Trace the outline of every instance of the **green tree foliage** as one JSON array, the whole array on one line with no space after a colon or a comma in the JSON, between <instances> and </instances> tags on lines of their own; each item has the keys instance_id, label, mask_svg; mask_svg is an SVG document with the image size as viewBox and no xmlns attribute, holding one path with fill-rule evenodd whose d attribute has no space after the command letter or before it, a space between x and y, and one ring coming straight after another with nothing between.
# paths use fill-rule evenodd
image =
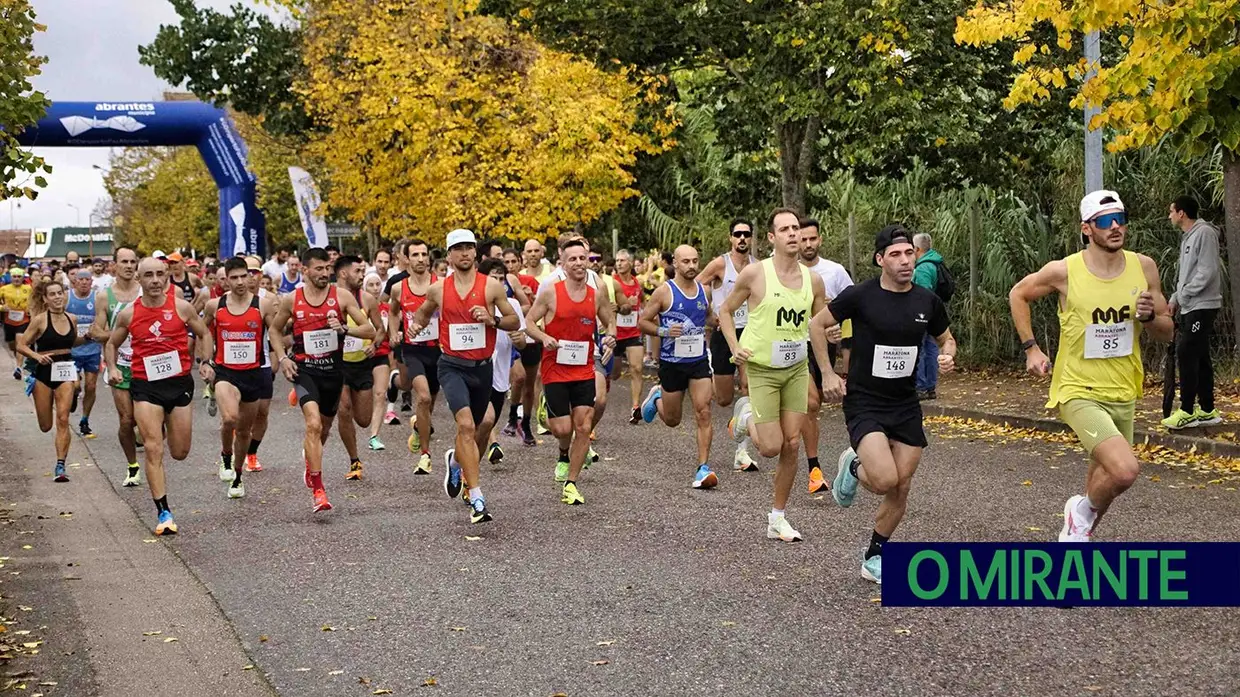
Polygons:
<instances>
[{"instance_id":1,"label":"green tree foliage","mask_svg":"<svg viewBox=\"0 0 1240 697\"><path fill-rule=\"evenodd\" d=\"M0 0L0 199L18 197L37 198L37 189L47 186L44 174L51 173L51 168L44 160L18 145L16 139L18 134L43 116L50 103L42 92L33 91L30 79L39 74L46 58L34 55L32 38L35 31L44 31L45 27L35 21L35 14L28 0Z\"/></svg>"}]
</instances>

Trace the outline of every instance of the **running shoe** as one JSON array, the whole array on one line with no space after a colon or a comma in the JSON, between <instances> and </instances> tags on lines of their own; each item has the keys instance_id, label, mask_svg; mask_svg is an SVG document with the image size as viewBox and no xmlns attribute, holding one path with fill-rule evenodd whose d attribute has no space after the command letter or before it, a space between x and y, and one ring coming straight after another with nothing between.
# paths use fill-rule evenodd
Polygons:
<instances>
[{"instance_id":1,"label":"running shoe","mask_svg":"<svg viewBox=\"0 0 1240 697\"><path fill-rule=\"evenodd\" d=\"M313 512L317 513L331 510L332 506L328 499L324 489L317 489L313 491Z\"/></svg>"},{"instance_id":2,"label":"running shoe","mask_svg":"<svg viewBox=\"0 0 1240 697\"><path fill-rule=\"evenodd\" d=\"M83 417L79 423L79 431L81 436L87 439L94 439L96 436L90 426L87 418Z\"/></svg>"},{"instance_id":3,"label":"running shoe","mask_svg":"<svg viewBox=\"0 0 1240 697\"><path fill-rule=\"evenodd\" d=\"M882 585L882 568L881 555L877 555L865 560L861 567L861 577L866 580Z\"/></svg>"},{"instance_id":4,"label":"running shoe","mask_svg":"<svg viewBox=\"0 0 1240 697\"><path fill-rule=\"evenodd\" d=\"M136 467L127 469L127 475L122 484L123 487L136 487L142 484L140 469Z\"/></svg>"},{"instance_id":5,"label":"running shoe","mask_svg":"<svg viewBox=\"0 0 1240 697\"><path fill-rule=\"evenodd\" d=\"M507 437L518 437L518 430L516 422L510 422L502 429L501 434Z\"/></svg>"},{"instance_id":6,"label":"running shoe","mask_svg":"<svg viewBox=\"0 0 1240 697\"><path fill-rule=\"evenodd\" d=\"M432 473L432 464L430 455L428 453L422 452L415 466L414 475L424 475Z\"/></svg>"},{"instance_id":7,"label":"running shoe","mask_svg":"<svg viewBox=\"0 0 1240 697\"><path fill-rule=\"evenodd\" d=\"M387 410L384 416L383 423L387 425L400 425L400 420L394 410Z\"/></svg>"},{"instance_id":8,"label":"running shoe","mask_svg":"<svg viewBox=\"0 0 1240 697\"><path fill-rule=\"evenodd\" d=\"M642 419L647 423L652 423L657 414L657 400L661 398L662 392L660 385L654 385L641 405L640 410Z\"/></svg>"},{"instance_id":9,"label":"running shoe","mask_svg":"<svg viewBox=\"0 0 1240 697\"><path fill-rule=\"evenodd\" d=\"M705 489L714 488L717 484L717 475L711 470L707 464L702 464L698 469L692 484L692 488Z\"/></svg>"},{"instance_id":10,"label":"running shoe","mask_svg":"<svg viewBox=\"0 0 1240 697\"><path fill-rule=\"evenodd\" d=\"M218 409L218 405L213 393L212 392L208 400L207 411L209 416L214 417L217 415Z\"/></svg>"},{"instance_id":11,"label":"running shoe","mask_svg":"<svg viewBox=\"0 0 1240 697\"><path fill-rule=\"evenodd\" d=\"M405 393L402 399L401 408L401 412L408 413L413 411L412 400L410 393Z\"/></svg>"},{"instance_id":12,"label":"running shoe","mask_svg":"<svg viewBox=\"0 0 1240 697\"><path fill-rule=\"evenodd\" d=\"M26 377L25 390L25 395L29 398L32 394L34 389L35 381L34 377L32 375Z\"/></svg>"},{"instance_id":13,"label":"running shoe","mask_svg":"<svg viewBox=\"0 0 1240 697\"><path fill-rule=\"evenodd\" d=\"M159 513L158 522L154 530L154 534L158 536L167 535L175 535L179 531L170 510L164 510Z\"/></svg>"},{"instance_id":14,"label":"running shoe","mask_svg":"<svg viewBox=\"0 0 1240 697\"><path fill-rule=\"evenodd\" d=\"M592 463L598 463L600 459L599 454L591 446L588 451L586 457L586 464L587 466Z\"/></svg>"},{"instance_id":15,"label":"running shoe","mask_svg":"<svg viewBox=\"0 0 1240 697\"><path fill-rule=\"evenodd\" d=\"M791 526L783 515L773 516L768 515L768 520L767 539L778 539L785 542L791 542L800 541L803 539L800 533Z\"/></svg>"},{"instance_id":16,"label":"running shoe","mask_svg":"<svg viewBox=\"0 0 1240 697\"><path fill-rule=\"evenodd\" d=\"M562 489L561 502L568 505L577 505L585 503L585 499L578 490L575 484L571 483L566 483Z\"/></svg>"},{"instance_id":17,"label":"running shoe","mask_svg":"<svg viewBox=\"0 0 1240 697\"><path fill-rule=\"evenodd\" d=\"M66 467L64 463L57 463L54 467L54 477L53 481L60 483L69 482L69 478L66 472Z\"/></svg>"},{"instance_id":18,"label":"running shoe","mask_svg":"<svg viewBox=\"0 0 1240 697\"><path fill-rule=\"evenodd\" d=\"M416 417L410 420L411 433L407 441L407 445L410 453L416 454L419 450L421 445L420 436L416 426Z\"/></svg>"},{"instance_id":19,"label":"running shoe","mask_svg":"<svg viewBox=\"0 0 1240 697\"><path fill-rule=\"evenodd\" d=\"M1058 538L1060 543L1086 543L1091 542L1091 536L1092 522L1086 524L1076 513L1076 507L1085 497L1081 495L1074 495L1067 500L1063 509L1064 523Z\"/></svg>"},{"instance_id":20,"label":"running shoe","mask_svg":"<svg viewBox=\"0 0 1240 697\"><path fill-rule=\"evenodd\" d=\"M1193 416L1197 426L1207 426L1221 424L1223 420L1219 411L1216 409L1206 412L1199 405L1194 408Z\"/></svg>"},{"instance_id":21,"label":"running shoe","mask_svg":"<svg viewBox=\"0 0 1240 697\"><path fill-rule=\"evenodd\" d=\"M537 441L532 433L522 433L522 442L524 446L528 447L532 447L537 445Z\"/></svg>"},{"instance_id":22,"label":"running shoe","mask_svg":"<svg viewBox=\"0 0 1240 697\"><path fill-rule=\"evenodd\" d=\"M853 449L849 448L839 456L837 473L832 488L833 498L840 507L850 507L858 487L858 478L851 473L850 465L858 457Z\"/></svg>"},{"instance_id":23,"label":"running shoe","mask_svg":"<svg viewBox=\"0 0 1240 697\"><path fill-rule=\"evenodd\" d=\"M824 490L829 488L822 474L821 468L816 466L811 469L809 474L808 491L811 494L816 494Z\"/></svg>"},{"instance_id":24,"label":"running shoe","mask_svg":"<svg viewBox=\"0 0 1240 697\"><path fill-rule=\"evenodd\" d=\"M445 464L444 491L449 498L456 498L460 493L462 489L462 475L461 468L454 461L455 448L446 450L444 455L445 459Z\"/></svg>"},{"instance_id":25,"label":"running shoe","mask_svg":"<svg viewBox=\"0 0 1240 697\"><path fill-rule=\"evenodd\" d=\"M491 521L492 517L486 506L485 502L483 498L479 498L470 502L470 520L471 524L477 524Z\"/></svg>"},{"instance_id":26,"label":"running shoe","mask_svg":"<svg viewBox=\"0 0 1240 697\"><path fill-rule=\"evenodd\" d=\"M363 477L363 464L359 461L355 461L350 464L349 472L346 475L346 480L361 480Z\"/></svg>"},{"instance_id":27,"label":"running shoe","mask_svg":"<svg viewBox=\"0 0 1240 697\"><path fill-rule=\"evenodd\" d=\"M1162 425L1171 430L1178 430L1199 425L1196 418L1195 414L1191 414L1181 409L1176 409L1171 415L1161 421Z\"/></svg>"},{"instance_id":28,"label":"running shoe","mask_svg":"<svg viewBox=\"0 0 1240 697\"><path fill-rule=\"evenodd\" d=\"M259 462L256 454L247 454L245 460L245 472L258 472L263 470L262 466Z\"/></svg>"},{"instance_id":29,"label":"running shoe","mask_svg":"<svg viewBox=\"0 0 1240 697\"><path fill-rule=\"evenodd\" d=\"M737 443L741 443L748 434L747 427L745 420L750 410L750 399L746 396L742 396L736 400L734 404L733 417L729 420L728 429L729 433Z\"/></svg>"},{"instance_id":30,"label":"running shoe","mask_svg":"<svg viewBox=\"0 0 1240 697\"><path fill-rule=\"evenodd\" d=\"M22 380L21 368L15 368L12 375L15 380Z\"/></svg>"},{"instance_id":31,"label":"running shoe","mask_svg":"<svg viewBox=\"0 0 1240 697\"><path fill-rule=\"evenodd\" d=\"M750 455L746 446L742 444L737 447L734 457L734 470L740 472L754 472L759 471L757 464Z\"/></svg>"},{"instance_id":32,"label":"running shoe","mask_svg":"<svg viewBox=\"0 0 1240 697\"><path fill-rule=\"evenodd\" d=\"M244 498L245 494L244 482L238 482L228 488L228 498L233 499L237 499Z\"/></svg>"},{"instance_id":33,"label":"running shoe","mask_svg":"<svg viewBox=\"0 0 1240 697\"><path fill-rule=\"evenodd\" d=\"M486 457L493 464L499 464L504 459L504 453L498 442L492 442L488 449Z\"/></svg>"},{"instance_id":34,"label":"running shoe","mask_svg":"<svg viewBox=\"0 0 1240 697\"><path fill-rule=\"evenodd\" d=\"M75 413L77 410L82 390L78 389L74 391L72 398L71 403L70 413Z\"/></svg>"},{"instance_id":35,"label":"running shoe","mask_svg":"<svg viewBox=\"0 0 1240 697\"><path fill-rule=\"evenodd\" d=\"M641 422L642 418L643 418L642 409L639 407L633 409L629 422L631 425L635 425Z\"/></svg>"},{"instance_id":36,"label":"running shoe","mask_svg":"<svg viewBox=\"0 0 1240 697\"><path fill-rule=\"evenodd\" d=\"M566 459L557 459L554 478L556 482L566 482L568 478L570 469L570 462Z\"/></svg>"},{"instance_id":37,"label":"running shoe","mask_svg":"<svg viewBox=\"0 0 1240 697\"><path fill-rule=\"evenodd\" d=\"M380 451L385 450L385 444L381 441L377 435L370 437L368 445L369 449L373 451Z\"/></svg>"},{"instance_id":38,"label":"running shoe","mask_svg":"<svg viewBox=\"0 0 1240 697\"><path fill-rule=\"evenodd\" d=\"M232 481L235 477L233 469L230 467L225 466L222 457L217 461L218 467L218 476L221 481Z\"/></svg>"}]
</instances>

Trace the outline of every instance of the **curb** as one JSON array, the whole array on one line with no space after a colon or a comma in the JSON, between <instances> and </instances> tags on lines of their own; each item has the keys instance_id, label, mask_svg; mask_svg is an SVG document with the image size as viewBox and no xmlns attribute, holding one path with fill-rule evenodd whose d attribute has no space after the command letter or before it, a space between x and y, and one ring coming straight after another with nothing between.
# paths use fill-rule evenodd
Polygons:
<instances>
[{"instance_id":1,"label":"curb","mask_svg":"<svg viewBox=\"0 0 1240 697\"><path fill-rule=\"evenodd\" d=\"M1044 418L994 413L965 408L933 405L922 401L922 412L928 415L955 417L979 420L1021 428L1026 428L1051 433L1070 432L1069 428L1060 421ZM1190 451L1224 457L1240 458L1240 443L1235 443L1205 438L1137 429L1133 432L1135 442L1167 447L1179 451Z\"/></svg>"}]
</instances>

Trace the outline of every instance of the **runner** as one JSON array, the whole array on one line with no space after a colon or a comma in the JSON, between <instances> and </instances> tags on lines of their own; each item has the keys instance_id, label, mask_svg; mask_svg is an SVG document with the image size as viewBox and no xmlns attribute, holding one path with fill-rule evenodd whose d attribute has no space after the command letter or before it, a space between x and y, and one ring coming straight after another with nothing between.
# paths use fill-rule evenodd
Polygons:
<instances>
[{"instance_id":1,"label":"runner","mask_svg":"<svg viewBox=\"0 0 1240 697\"><path fill-rule=\"evenodd\" d=\"M641 407L641 415L647 424L652 422L656 414L669 427L676 427L681 423L684 394L687 388L693 406L696 423L697 463L692 484L692 488L712 488L717 485L717 475L708 467L713 431L710 406L713 392L709 361L705 346L705 330L712 317L711 303L706 290L697 280L699 257L696 249L688 245L680 245L674 252L676 271L675 278L656 289L641 311L640 326L645 334L663 337L659 367L659 384L653 386Z\"/></svg>"},{"instance_id":2,"label":"runner","mask_svg":"<svg viewBox=\"0 0 1240 697\"><path fill-rule=\"evenodd\" d=\"M3 314L4 340L7 348L13 358L15 366L13 376L17 381L22 379L21 368L22 360L16 350L16 338L25 332L29 324L29 306L34 287L27 283L25 270L18 266L14 266L9 269L10 282L0 287L0 314Z\"/></svg>"},{"instance_id":3,"label":"runner","mask_svg":"<svg viewBox=\"0 0 1240 697\"><path fill-rule=\"evenodd\" d=\"M542 392L542 385L539 374L543 348L539 342L530 341L522 352L521 361L526 373L521 398L522 409L521 434L524 445L530 447L537 445L533 430L536 426L536 405L541 404ZM522 250L522 262L524 275L534 278L540 285L556 268L544 259L545 247L538 239L530 238L525 241ZM538 288L531 294L536 297Z\"/></svg>"},{"instance_id":4,"label":"runner","mask_svg":"<svg viewBox=\"0 0 1240 697\"><path fill-rule=\"evenodd\" d=\"M345 337L342 358L345 390L341 394L339 414L339 433L350 461L347 480L361 480L363 476L363 464L358 456L355 425L364 429L369 429L374 409L373 340ZM337 280L336 289L353 297L376 329L383 325L378 309L378 299L361 290L366 264L360 256L343 254L337 258L334 268ZM359 323L348 317L347 325L354 328Z\"/></svg>"},{"instance_id":5,"label":"runner","mask_svg":"<svg viewBox=\"0 0 1240 697\"><path fill-rule=\"evenodd\" d=\"M248 452L259 401L265 395L270 399L269 369L264 367L266 328L274 318L276 303L271 299L262 300L250 290L250 271L246 259L233 257L224 264L229 292L220 299L210 300L206 307L205 322L213 332L215 351L213 364L215 393L220 415L221 450L219 464L219 478L231 483L227 493L229 498L245 497L241 463L234 463L234 457Z\"/></svg>"},{"instance_id":6,"label":"runner","mask_svg":"<svg viewBox=\"0 0 1240 697\"><path fill-rule=\"evenodd\" d=\"M116 321L121 311L133 304L143 291L135 279L140 258L132 247L122 246L114 250L116 265L113 283L97 293L95 300L95 321L91 328L91 336L97 343L106 344L116 325ZM127 463L127 475L123 482L123 487L135 487L141 485L141 471L136 452L137 439L135 435L136 423L134 419L133 402L130 394L132 354L131 340L127 338L117 349L116 364L120 371L120 380L113 380L111 372L108 377L118 421L117 438Z\"/></svg>"},{"instance_id":7,"label":"runner","mask_svg":"<svg viewBox=\"0 0 1240 697\"><path fill-rule=\"evenodd\" d=\"M306 284L292 293L281 297L277 316L270 326L271 343L284 376L294 385L305 423L303 446L305 470L304 481L313 492L313 512L332 510L322 480L323 445L329 437L332 423L337 413L344 385L342 371L342 335L372 340L375 332L368 317L351 294L339 292L330 282L332 271L327 250L320 248L308 248L301 256ZM293 323L292 357L286 354L283 329L291 319ZM353 320L356 326L349 326L339 321L342 315Z\"/></svg>"},{"instance_id":8,"label":"runner","mask_svg":"<svg viewBox=\"0 0 1240 697\"><path fill-rule=\"evenodd\" d=\"M393 248L395 265L384 282L380 300L382 305L390 311L390 303L394 289L409 277L409 260L407 254L411 239L401 239ZM387 403L382 423L389 425L400 425L400 420L396 413L396 397L399 392L398 388L401 360L398 343L390 361L391 370L387 387ZM413 411L411 395L409 390L403 390L401 411ZM388 334L385 327L384 333Z\"/></svg>"},{"instance_id":9,"label":"runner","mask_svg":"<svg viewBox=\"0 0 1240 697\"><path fill-rule=\"evenodd\" d=\"M376 326L378 341L371 344L372 348L367 349L370 353L372 381L374 386L388 386L391 373L391 364L392 358L391 345L387 329L390 316L390 303L382 302L378 304L380 324ZM379 437L380 428L384 421L385 401L372 396L372 413L369 430L368 448L373 451L384 450L386 446ZM378 300L382 293L383 286L381 275L377 272L367 274L363 282L363 292Z\"/></svg>"},{"instance_id":10,"label":"runner","mask_svg":"<svg viewBox=\"0 0 1240 697\"><path fill-rule=\"evenodd\" d=\"M730 250L710 262L698 277L698 281L711 290L714 316L719 320L723 302L731 293L742 270L758 261L751 253L753 242L753 224L742 218L734 218L729 227ZM739 373L739 389L742 395L748 395L747 367L743 361L733 362L731 350L721 330L717 328L710 337L710 352L715 402L724 407L732 405L736 389L734 377ZM757 471L757 466L746 447L743 445L736 450L734 458L734 469L741 471ZM738 337L742 336L748 321L748 304L742 304L736 311L733 321Z\"/></svg>"},{"instance_id":11,"label":"runner","mask_svg":"<svg viewBox=\"0 0 1240 697\"><path fill-rule=\"evenodd\" d=\"M408 276L392 288L390 294L388 331L390 344L399 347L400 368L387 396L389 403L394 401L396 390L412 390L416 396L415 416L411 423L411 433L408 443L410 452L418 456L414 470L415 474L429 474L432 469L430 453L432 410L440 387L438 365L441 354L438 338L440 331L438 314L429 315L420 326L417 332L412 331L414 316L427 299L429 290L439 279L428 271L429 259L429 245L420 238L408 242L404 255L408 261Z\"/></svg>"},{"instance_id":12,"label":"runner","mask_svg":"<svg viewBox=\"0 0 1240 697\"><path fill-rule=\"evenodd\" d=\"M76 333L74 319L65 313L66 295L64 286L54 280L41 282L34 292L37 304L46 310L30 320L25 331L16 338L17 353L36 362L33 397L39 429L46 434L55 424L56 430L55 442L56 458L53 475L55 482L69 482L65 463L70 445L71 435L69 420L73 398L77 388L77 373L71 350L74 345L83 343Z\"/></svg>"},{"instance_id":13,"label":"runner","mask_svg":"<svg viewBox=\"0 0 1240 697\"><path fill-rule=\"evenodd\" d=\"M770 215L768 237L773 247L773 257L747 267L737 275L734 288L720 307L719 325L734 361L748 368L749 396L737 399L728 429L743 448L750 438L764 457L778 457L774 489L774 506L768 517L767 537L792 542L803 538L785 519L785 506L796 476L796 459L808 404L809 382L807 342L809 319L826 304L822 280L797 262L800 239L798 214L790 208L778 208ZM748 323L744 336L738 339L733 317L748 303Z\"/></svg>"},{"instance_id":14,"label":"runner","mask_svg":"<svg viewBox=\"0 0 1240 697\"><path fill-rule=\"evenodd\" d=\"M279 295L292 294L303 282L301 271L301 262L299 258L295 256L290 256L287 261L284 271L278 275L279 282L276 290Z\"/></svg>"},{"instance_id":15,"label":"runner","mask_svg":"<svg viewBox=\"0 0 1240 697\"><path fill-rule=\"evenodd\" d=\"M518 351L518 361L512 365L510 406L508 422L503 431L504 435L515 437L519 435L526 446L534 446L536 442L528 427L528 418L523 425L518 425L518 411L522 408L525 396L528 391L526 387L530 380L536 379L536 371L541 358L542 347L532 342L523 341ZM530 303L522 305L522 322L537 293L539 283L535 277L522 273L521 254L514 249L506 249L503 254L506 270L511 274L515 274L520 284L524 286ZM534 377L529 375L534 370Z\"/></svg>"},{"instance_id":16,"label":"runner","mask_svg":"<svg viewBox=\"0 0 1240 697\"><path fill-rule=\"evenodd\" d=\"M493 465L503 461L504 453L495 436L495 430L502 412L505 396L514 383L511 378L521 366L516 359L518 350L526 345L524 314L517 298L508 295L507 301L518 318L519 328L513 331L497 331L493 362L492 391L490 405L482 424L478 430L477 441L480 449L485 447L486 457ZM478 267L480 272L502 283L506 276L506 265L498 259L492 258L483 261Z\"/></svg>"},{"instance_id":17,"label":"runner","mask_svg":"<svg viewBox=\"0 0 1240 697\"><path fill-rule=\"evenodd\" d=\"M445 453L445 492L451 499L461 494L463 476L468 485L472 524L491 520L480 485L478 432L490 404L493 380L493 357L497 330L514 331L521 325L506 298L504 285L479 272L475 265L477 239L471 230L456 229L447 234L448 261L454 273L432 285L406 328L406 335L416 336L422 332L436 311L442 309L438 324L438 341L442 354L438 363L438 376L456 423L455 447Z\"/></svg>"},{"instance_id":18,"label":"runner","mask_svg":"<svg viewBox=\"0 0 1240 697\"><path fill-rule=\"evenodd\" d=\"M1098 523L1117 497L1129 488L1139 476L1139 463L1131 448L1135 402L1142 396L1143 372L1139 336L1144 326L1157 342L1171 341L1174 325L1161 290L1158 268L1151 258L1123 249L1128 231L1126 210L1117 192L1102 190L1090 193L1080 202L1081 233L1088 246L1082 251L1049 264L1018 282L1009 295L1013 319L1027 357L1027 370L1040 377L1051 371L1051 364L1033 337L1030 303L1052 293L1058 293L1060 337L1047 408L1058 407L1061 419L1074 430L1090 458L1084 495L1073 495L1064 506L1064 524L1059 536L1060 542L1089 542Z\"/></svg>"},{"instance_id":19,"label":"runner","mask_svg":"<svg viewBox=\"0 0 1240 697\"><path fill-rule=\"evenodd\" d=\"M957 346L949 330L949 320L945 306L933 292L912 283L915 260L913 233L896 224L880 230L875 241L874 263L881 267L881 276L843 290L811 323L811 338L818 361L828 364L826 329L851 318L854 330L853 354L846 386L834 370L823 373L822 390L829 399L843 398L843 410L851 446L841 454L831 494L840 507L851 506L859 482L871 492L881 497L869 545L862 558L861 577L882 584L882 549L904 516L911 483L926 444L915 378L917 355L927 333L934 337L940 348L938 363L942 372L952 371Z\"/></svg>"},{"instance_id":20,"label":"runner","mask_svg":"<svg viewBox=\"0 0 1240 697\"><path fill-rule=\"evenodd\" d=\"M209 362L213 347L211 335L191 304L167 293L167 266L159 259L149 258L141 261L137 269L143 293L138 300L119 312L105 350L110 382L117 386L127 377L119 369L118 354L122 344L132 338L132 375L130 387L134 416L143 437L147 479L158 513L158 522L154 531L156 535L177 534L177 527L167 501L163 461L165 433L172 458L179 461L187 457L191 446L194 384L191 374L188 331L192 330L198 338L200 376L207 383L215 377Z\"/></svg>"},{"instance_id":21,"label":"runner","mask_svg":"<svg viewBox=\"0 0 1240 697\"><path fill-rule=\"evenodd\" d=\"M259 392L256 411L253 422L249 444L245 458L245 472L260 472L263 468L256 455L267 430L274 385L274 376L271 357L273 352L271 347L269 327L265 325L261 371L262 382ZM271 284L271 277L262 272L262 260L256 256L247 256L246 261L249 274L247 287L250 293L257 295L261 301L270 301L277 305L279 301L274 291L263 288L263 282Z\"/></svg>"},{"instance_id":22,"label":"runner","mask_svg":"<svg viewBox=\"0 0 1240 697\"><path fill-rule=\"evenodd\" d=\"M611 308L601 293L587 283L587 262L588 248L583 239L576 237L560 245L560 269L565 277L541 288L526 318L527 334L543 346L541 369L550 427L560 446L554 480L562 483L561 502L572 505L586 502L576 484L590 449L590 435L595 407L598 375L595 368L595 337L598 320L602 319L608 330L603 344L608 354L615 349L615 320ZM540 329L538 323L544 319L547 325Z\"/></svg>"},{"instance_id":23,"label":"runner","mask_svg":"<svg viewBox=\"0 0 1240 697\"><path fill-rule=\"evenodd\" d=\"M96 399L98 378L101 365L102 346L91 339L90 329L96 318L96 295L91 291L92 273L87 269L81 269L73 273L72 290L68 293L66 309L76 324L76 334L81 337L85 337L86 341L73 348L71 354L82 383L82 416L79 422L79 432L84 438L93 439L95 435L89 426L89 419ZM78 391L74 392L73 407L76 407Z\"/></svg>"},{"instance_id":24,"label":"runner","mask_svg":"<svg viewBox=\"0 0 1240 697\"><path fill-rule=\"evenodd\" d=\"M639 404L642 389L644 360L645 354L641 329L638 325L638 319L641 313L642 295L640 283L633 274L633 256L630 250L622 249L617 252L615 261L616 271L614 278L619 290L617 322L617 342L616 353L624 357L627 365L630 382L632 409L630 424L637 424L643 417Z\"/></svg>"},{"instance_id":25,"label":"runner","mask_svg":"<svg viewBox=\"0 0 1240 697\"><path fill-rule=\"evenodd\" d=\"M812 218L801 219L800 262L820 277L824 284L825 295L828 302L854 283L843 265L821 258L818 253L821 243L818 221ZM808 490L811 495L829 488L820 468L818 458L818 448L820 433L818 421L822 400L821 386L823 375L815 354L811 353L809 365L811 380L807 410L808 415L802 434L808 469ZM844 337L851 337L851 320L847 320L839 327L828 330L830 342L828 349L828 359L831 369L835 370L837 343Z\"/></svg>"},{"instance_id":26,"label":"runner","mask_svg":"<svg viewBox=\"0 0 1240 697\"><path fill-rule=\"evenodd\" d=\"M196 276L187 272L183 256L178 252L174 252L166 256L165 260L168 266L168 282L171 286L175 286L182 295L180 296L200 311L205 307L205 299L201 298L200 289L203 285L202 281Z\"/></svg>"}]
</instances>

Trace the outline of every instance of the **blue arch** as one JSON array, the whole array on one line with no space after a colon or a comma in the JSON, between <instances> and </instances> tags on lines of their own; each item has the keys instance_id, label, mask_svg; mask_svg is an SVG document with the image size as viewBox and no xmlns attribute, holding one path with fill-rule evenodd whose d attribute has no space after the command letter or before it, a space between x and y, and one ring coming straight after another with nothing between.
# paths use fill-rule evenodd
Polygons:
<instances>
[{"instance_id":1,"label":"blue arch","mask_svg":"<svg viewBox=\"0 0 1240 697\"><path fill-rule=\"evenodd\" d=\"M265 255L265 218L256 204L256 176L249 170L247 147L225 110L197 101L170 102L54 102L36 125L18 135L18 143L33 147L192 146L197 147L219 190L220 257L225 258L238 253Z\"/></svg>"}]
</instances>

